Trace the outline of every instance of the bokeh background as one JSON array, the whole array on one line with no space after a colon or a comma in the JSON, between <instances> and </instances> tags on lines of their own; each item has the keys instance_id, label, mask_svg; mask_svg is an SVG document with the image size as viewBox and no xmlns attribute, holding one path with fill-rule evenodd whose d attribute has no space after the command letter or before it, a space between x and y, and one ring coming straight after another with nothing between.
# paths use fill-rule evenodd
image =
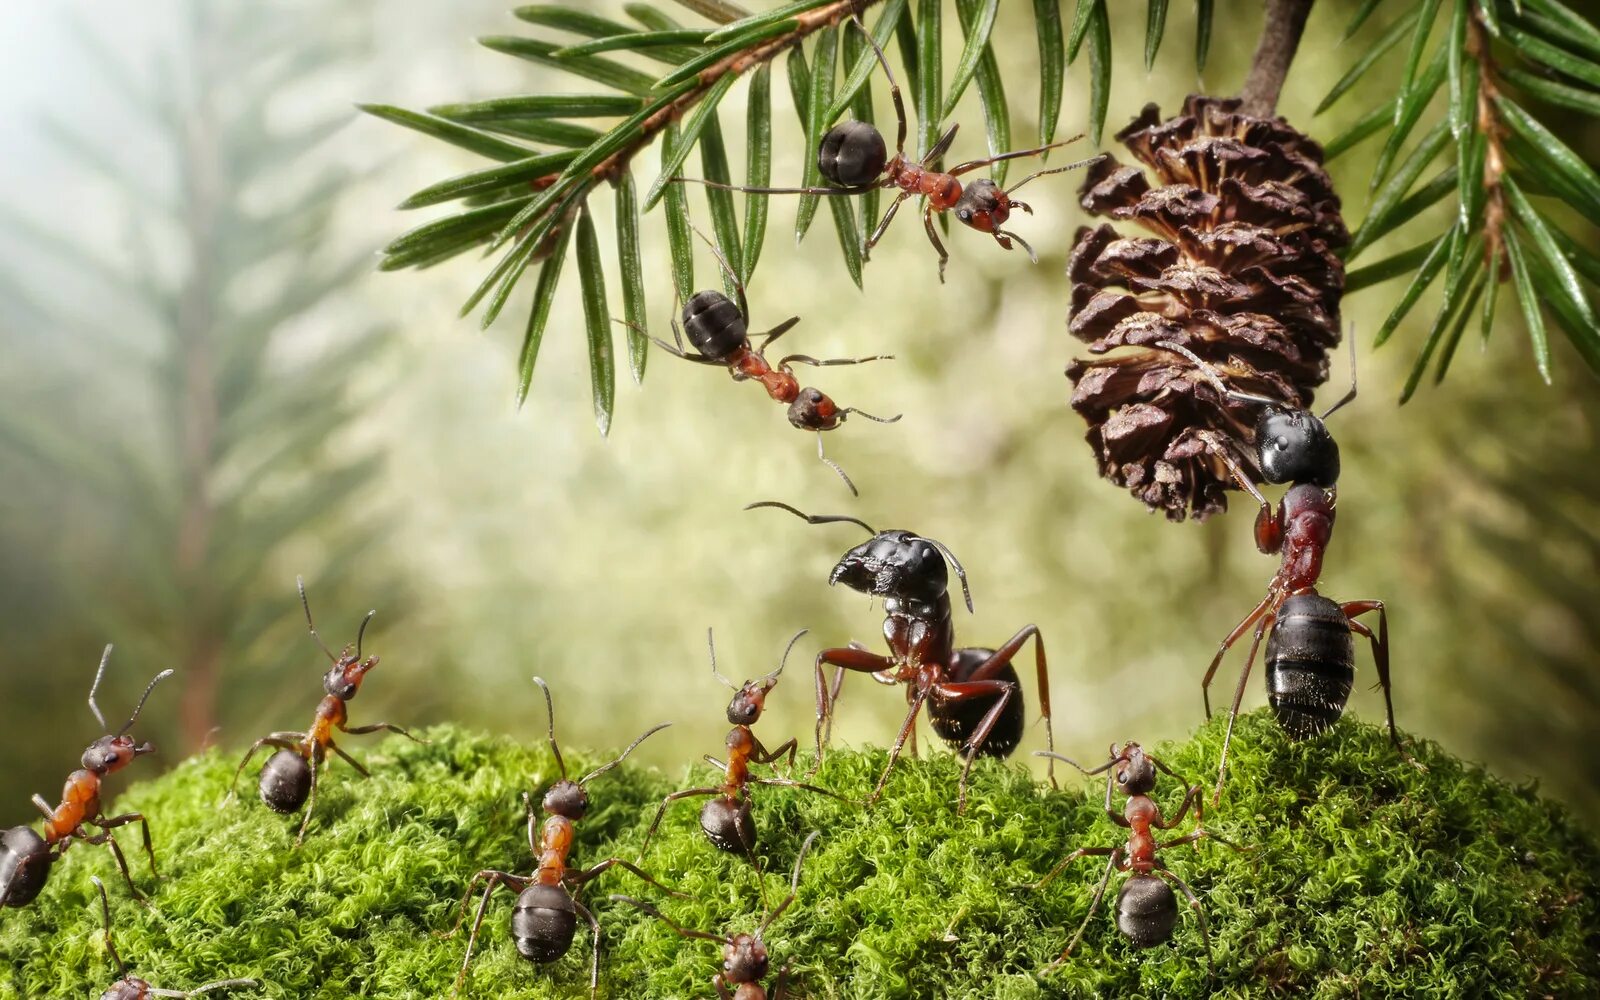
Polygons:
<instances>
[{"instance_id":1,"label":"bokeh background","mask_svg":"<svg viewBox=\"0 0 1600 1000\"><path fill-rule=\"evenodd\" d=\"M137 729L163 749L132 772L148 775L208 742L239 750L259 734L308 724L325 664L305 633L293 580L304 573L320 629L335 647L376 607L366 647L383 661L352 707L354 720L419 725L449 719L534 740L545 725L532 674L551 680L565 741L614 747L663 718L678 724L642 748L641 759L675 769L720 746L726 694L706 669L705 630L714 626L724 673L767 672L794 631L808 628L761 728L769 745L811 729L810 656L853 637L877 646L881 611L825 577L859 532L739 508L765 497L917 531L948 543L969 570L978 610L957 615L963 642L994 645L1030 621L1047 637L1058 748L1091 758L1111 740L1180 738L1201 720L1199 678L1219 638L1255 603L1276 564L1252 547L1248 505L1204 524L1167 524L1097 477L1061 369L1081 346L1066 335L1065 255L1083 218L1070 174L1029 187L1036 214L1016 227L1041 251L1037 267L964 230L952 233L949 283L939 286L921 227L903 218L872 258L863 295L849 281L826 221L794 246L792 200L778 199L751 302L756 329L800 313L790 348L823 357L893 352L896 362L829 370L823 386L842 402L906 417L892 427L854 422L827 442L864 494L855 502L757 390L655 351L642 387L623 383L609 439L594 428L575 279L559 294L528 404L514 406L514 361L532 281L494 329L456 316L485 264L464 258L424 273L376 274L376 248L420 220L393 207L420 186L479 165L471 156L359 114L358 101L420 106L574 85L472 43L473 36L525 32L499 1L105 5L78 1L0 6L0 13L0 546L0 826L37 820L28 795L51 795L98 730L83 701L104 643L117 644L101 705L119 721L154 671L178 668ZM1340 599L1383 598L1391 608L1396 710L1402 727L1600 817L1600 392L1567 344L1555 343L1555 385L1540 384L1509 293L1495 335L1402 409L1395 402L1429 312L1420 308L1381 351L1369 343L1401 283L1349 296L1344 315L1360 340L1361 399L1334 420L1347 463L1324 591ZM1176 4L1155 72L1142 69L1142 18L1117 17L1109 135L1149 100L1170 111L1192 90L1237 91L1260 25L1258 3L1227 0L1204 80L1194 78L1190 5ZM1383 96L1383 73L1319 119L1310 112L1363 44L1335 45L1354 0L1322 0L1279 111L1325 139ZM995 36L1020 143L1032 139L1036 50L1027 5L1005 4ZM887 742L904 709L900 696L859 680L846 693L835 735L849 742ZM672 310L660 211L645 220L646 288L661 332ZM1362 217L1373 150L1363 145L1332 164L1352 226ZM803 144L778 85L776 179L798 179ZM1087 67L1070 70L1062 132L1081 131L1087 116ZM1363 647L1353 713L1378 722L1383 709ZM741 86L725 106L732 160L740 163ZM960 113L978 149L975 94ZM610 237L609 199L597 198L598 231ZM1600 140L1591 128L1579 145L1593 163ZM1217 682L1225 700L1239 660ZM1254 677L1245 704L1265 701Z\"/></svg>"}]
</instances>

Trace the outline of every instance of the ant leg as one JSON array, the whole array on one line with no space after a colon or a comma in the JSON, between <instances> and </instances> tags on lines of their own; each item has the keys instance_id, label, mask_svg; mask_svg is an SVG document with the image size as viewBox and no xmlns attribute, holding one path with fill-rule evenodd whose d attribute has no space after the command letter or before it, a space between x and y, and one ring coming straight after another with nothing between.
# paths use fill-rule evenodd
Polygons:
<instances>
[{"instance_id":1,"label":"ant leg","mask_svg":"<svg viewBox=\"0 0 1600 1000\"><path fill-rule=\"evenodd\" d=\"M825 455L822 431L817 431L817 450L819 460L829 467L842 480L854 497L859 497L859 491L851 479L838 464Z\"/></svg>"},{"instance_id":2,"label":"ant leg","mask_svg":"<svg viewBox=\"0 0 1600 1000\"><path fill-rule=\"evenodd\" d=\"M718 972L714 977L713 984L718 994L719 1000L736 1000L734 993L730 992L727 987L722 973Z\"/></svg>"},{"instance_id":3,"label":"ant leg","mask_svg":"<svg viewBox=\"0 0 1600 1000\"><path fill-rule=\"evenodd\" d=\"M589 923L591 927L592 942L591 973L590 981L591 989L591 998L597 996L598 984L598 964L601 939L601 933L599 924L593 913L580 902L574 898L572 902L578 913L582 915Z\"/></svg>"},{"instance_id":4,"label":"ant leg","mask_svg":"<svg viewBox=\"0 0 1600 1000\"><path fill-rule=\"evenodd\" d=\"M208 983L187 992L173 991L151 988L149 992L151 996L180 998L180 1000L216 990L243 987L257 987L261 984L255 979L243 978L241 979L232 979Z\"/></svg>"},{"instance_id":5,"label":"ant leg","mask_svg":"<svg viewBox=\"0 0 1600 1000\"><path fill-rule=\"evenodd\" d=\"M1276 596L1274 592L1269 591L1268 595L1232 630L1219 646L1217 653L1209 665L1202 682L1202 692L1206 718L1210 720L1209 687L1223 658L1229 650L1269 608Z\"/></svg>"},{"instance_id":6,"label":"ant leg","mask_svg":"<svg viewBox=\"0 0 1600 1000\"><path fill-rule=\"evenodd\" d=\"M1254 659L1259 648L1265 631L1275 620L1275 613L1268 612L1257 624L1250 650L1240 675L1231 707L1220 756L1218 778L1212 801L1214 807L1220 803L1220 798L1225 778L1226 762L1232 734Z\"/></svg>"},{"instance_id":7,"label":"ant leg","mask_svg":"<svg viewBox=\"0 0 1600 1000\"><path fill-rule=\"evenodd\" d=\"M359 727L347 728L341 725L340 728L342 732L352 735L362 735L384 730L395 733L420 744L427 745L430 741L415 737L402 727L385 722L380 722Z\"/></svg>"},{"instance_id":8,"label":"ant leg","mask_svg":"<svg viewBox=\"0 0 1600 1000\"><path fill-rule=\"evenodd\" d=\"M957 165L946 172L952 175L959 175L980 167L1014 159L1036 156L1051 149L1058 148L1075 142L1083 138L1081 134L1072 138L1029 149L1012 151L977 160L967 161ZM1051 173L1057 173L1085 165L1098 157L1078 163L1041 170L1021 181L1010 190L1015 190L1035 177Z\"/></svg>"},{"instance_id":9,"label":"ant leg","mask_svg":"<svg viewBox=\"0 0 1600 1000\"><path fill-rule=\"evenodd\" d=\"M1197 829L1191 833L1164 843L1155 845L1155 850L1159 852L1173 847L1196 843L1202 839L1212 839L1237 852L1246 853L1255 849L1251 847L1238 845L1206 829Z\"/></svg>"},{"instance_id":10,"label":"ant leg","mask_svg":"<svg viewBox=\"0 0 1600 1000\"><path fill-rule=\"evenodd\" d=\"M500 884L505 884L519 892L532 881L509 873L497 871L479 871L469 883L468 890L462 901L462 919L465 915L466 899L470 897L473 885L481 878L487 878L487 884L474 919L461 969L454 984L451 997L456 997L464 984L475 945L493 890ZM461 920L456 926L446 937L453 937L459 930Z\"/></svg>"},{"instance_id":11,"label":"ant leg","mask_svg":"<svg viewBox=\"0 0 1600 1000\"><path fill-rule=\"evenodd\" d=\"M852 14L851 19L862 34L866 42L872 49L889 83L892 101L897 114L897 152L903 154L908 134L907 116L901 91L888 63L887 59L876 39L866 28L859 14Z\"/></svg>"},{"instance_id":12,"label":"ant leg","mask_svg":"<svg viewBox=\"0 0 1600 1000\"><path fill-rule=\"evenodd\" d=\"M1206 950L1209 977L1215 979L1215 969L1212 955L1207 922L1203 908L1196 894L1185 882L1160 861L1155 860L1156 867L1184 893L1197 916L1204 946Z\"/></svg>"},{"instance_id":13,"label":"ant leg","mask_svg":"<svg viewBox=\"0 0 1600 1000\"><path fill-rule=\"evenodd\" d=\"M887 780L908 738L914 734L916 722L927 695L926 690L916 690L910 699L910 707L895 742L891 748L886 766L874 790L865 801L864 805L870 805L880 797L886 785Z\"/></svg>"},{"instance_id":14,"label":"ant leg","mask_svg":"<svg viewBox=\"0 0 1600 1000\"><path fill-rule=\"evenodd\" d=\"M1265 554L1272 554L1280 551L1282 543L1282 519L1232 454L1228 445L1213 432L1203 431L1198 435L1210 452L1224 463L1236 485L1254 498L1259 505L1254 528L1255 540L1259 551Z\"/></svg>"},{"instance_id":15,"label":"ant leg","mask_svg":"<svg viewBox=\"0 0 1600 1000\"><path fill-rule=\"evenodd\" d=\"M219 807L226 805L236 797L236 787L238 778L256 752L263 746L271 746L281 749L295 750L299 749L299 744L283 738L289 736L303 738L303 734L274 733L258 740L251 746L236 770L228 795L219 803Z\"/></svg>"},{"instance_id":16,"label":"ant leg","mask_svg":"<svg viewBox=\"0 0 1600 1000\"><path fill-rule=\"evenodd\" d=\"M1042 971L1041 976L1048 975L1063 963L1070 955L1082 938L1090 921L1102 900L1113 870L1122 866L1122 848L1120 846L1111 850L1111 855L1084 919L1063 952Z\"/></svg>"},{"instance_id":17,"label":"ant leg","mask_svg":"<svg viewBox=\"0 0 1600 1000\"><path fill-rule=\"evenodd\" d=\"M892 659L863 649L846 647L842 648L830 648L820 651L814 663L815 696L817 700L815 729L816 757L812 774L820 767L826 743L823 726L827 724L831 736L832 703L822 669L825 664L839 668L834 684L835 694L843 679L843 671L848 670L875 673L892 669L896 665Z\"/></svg>"},{"instance_id":18,"label":"ant leg","mask_svg":"<svg viewBox=\"0 0 1600 1000\"><path fill-rule=\"evenodd\" d=\"M55 811L46 800L36 793L32 797L32 802L35 806L44 816L48 820L54 821Z\"/></svg>"},{"instance_id":19,"label":"ant leg","mask_svg":"<svg viewBox=\"0 0 1600 1000\"><path fill-rule=\"evenodd\" d=\"M920 166L931 169L950 149L958 132L959 123L951 125L922 158L919 162Z\"/></svg>"},{"instance_id":20,"label":"ant leg","mask_svg":"<svg viewBox=\"0 0 1600 1000\"><path fill-rule=\"evenodd\" d=\"M297 849L303 844L303 840L309 826L309 822L314 810L317 792L319 774L322 762L322 755L314 755L311 761L310 772L310 785L307 805L303 820L294 845Z\"/></svg>"},{"instance_id":21,"label":"ant leg","mask_svg":"<svg viewBox=\"0 0 1600 1000\"><path fill-rule=\"evenodd\" d=\"M642 860L655 833L666 812L667 808L673 801L696 796L712 796L722 793L722 788L693 788L672 793L663 799L645 837L640 850L640 859Z\"/></svg>"},{"instance_id":22,"label":"ant leg","mask_svg":"<svg viewBox=\"0 0 1600 1000\"><path fill-rule=\"evenodd\" d=\"M1022 885L1020 888L1031 890L1038 890L1057 876L1072 862L1081 857L1090 856L1114 856L1120 848L1116 847L1078 848L1066 856L1059 862L1043 877L1036 882Z\"/></svg>"},{"instance_id":23,"label":"ant leg","mask_svg":"<svg viewBox=\"0 0 1600 1000\"><path fill-rule=\"evenodd\" d=\"M909 192L902 191L890 204L873 232L868 238L863 245L862 259L864 263L869 260L871 250L876 246L883 236L890 223L904 201L911 196Z\"/></svg>"},{"instance_id":24,"label":"ant leg","mask_svg":"<svg viewBox=\"0 0 1600 1000\"><path fill-rule=\"evenodd\" d=\"M1389 732L1392 742L1400 756L1420 770L1427 771L1426 767L1406 751L1398 735L1394 719L1389 669L1387 617L1384 602L1376 600L1345 602L1340 606L1347 619L1352 631L1368 638L1372 646L1379 682L1384 694ZM1379 621L1377 634L1355 618L1372 611L1378 611Z\"/></svg>"},{"instance_id":25,"label":"ant leg","mask_svg":"<svg viewBox=\"0 0 1600 1000\"><path fill-rule=\"evenodd\" d=\"M775 786L797 788L829 796L846 803L855 804L854 801L829 790L816 785L785 778L750 778L751 783Z\"/></svg>"},{"instance_id":26,"label":"ant leg","mask_svg":"<svg viewBox=\"0 0 1600 1000\"><path fill-rule=\"evenodd\" d=\"M989 659L970 674L969 680L982 680L989 679L1007 665L1030 637L1034 638L1036 653L1036 677L1042 716L1046 726L1046 751L1053 753L1053 728L1050 704L1050 687L1046 654L1041 631L1034 625L1030 624L1022 628L1007 642L990 654ZM1047 769L1052 788L1059 788L1053 769L1054 757Z\"/></svg>"},{"instance_id":27,"label":"ant leg","mask_svg":"<svg viewBox=\"0 0 1600 1000\"><path fill-rule=\"evenodd\" d=\"M924 209L924 227L930 241L939 255L938 269L940 284L944 283L945 269L949 256L939 237L933 219L934 209L930 206Z\"/></svg>"},{"instance_id":28,"label":"ant leg","mask_svg":"<svg viewBox=\"0 0 1600 1000\"><path fill-rule=\"evenodd\" d=\"M1190 807L1192 799L1195 810L1197 823L1203 819L1203 800L1199 798L1203 788L1198 784L1191 784L1187 779L1170 768L1155 755L1146 753L1145 757L1159 770L1177 781L1186 788L1185 796L1175 816L1170 821L1154 823L1157 828L1168 829L1175 827L1183 818Z\"/></svg>"},{"instance_id":29,"label":"ant leg","mask_svg":"<svg viewBox=\"0 0 1600 1000\"><path fill-rule=\"evenodd\" d=\"M764 338L760 347L755 353L764 355L765 349L800 322L800 317L796 316L788 319L762 334L758 334L755 336Z\"/></svg>"},{"instance_id":30,"label":"ant leg","mask_svg":"<svg viewBox=\"0 0 1600 1000\"><path fill-rule=\"evenodd\" d=\"M786 755L789 759L788 764L791 774L793 769L798 746L797 739L792 737L779 746L774 750L768 751L757 737L752 736L754 743L754 752L750 760L760 764L772 764Z\"/></svg>"},{"instance_id":31,"label":"ant leg","mask_svg":"<svg viewBox=\"0 0 1600 1000\"><path fill-rule=\"evenodd\" d=\"M147 819L141 813L128 813L110 819L91 821L103 830L107 830L135 823L140 825L143 845L150 863L151 874L155 877L160 878L153 848L151 836Z\"/></svg>"},{"instance_id":32,"label":"ant leg","mask_svg":"<svg viewBox=\"0 0 1600 1000\"><path fill-rule=\"evenodd\" d=\"M983 717L966 742L965 760L958 788L958 815L964 813L968 777L976 756L1013 696L1021 689L1016 685L1006 680L969 680L960 682L948 682L935 685L932 689L933 696L946 702L959 702L999 693L999 698Z\"/></svg>"},{"instance_id":33,"label":"ant leg","mask_svg":"<svg viewBox=\"0 0 1600 1000\"><path fill-rule=\"evenodd\" d=\"M330 742L329 746L334 750L336 754L358 772L363 778L371 778L370 772L361 764L335 744Z\"/></svg>"},{"instance_id":34,"label":"ant leg","mask_svg":"<svg viewBox=\"0 0 1600 1000\"><path fill-rule=\"evenodd\" d=\"M777 367L781 368L792 363L804 364L816 367L850 365L865 363L878 360L895 360L894 355L875 355L856 358L819 359L806 355L789 355L780 360Z\"/></svg>"},{"instance_id":35,"label":"ant leg","mask_svg":"<svg viewBox=\"0 0 1600 1000\"><path fill-rule=\"evenodd\" d=\"M771 998L771 1000L784 1000L790 982L792 970L790 964L786 962L779 972Z\"/></svg>"},{"instance_id":36,"label":"ant leg","mask_svg":"<svg viewBox=\"0 0 1600 1000\"><path fill-rule=\"evenodd\" d=\"M582 885L613 867L621 867L672 896L685 899L692 898L687 894L670 888L660 882L636 865L621 858L611 857L586 870L566 875L564 879L574 885Z\"/></svg>"},{"instance_id":37,"label":"ant leg","mask_svg":"<svg viewBox=\"0 0 1600 1000\"><path fill-rule=\"evenodd\" d=\"M149 906L148 897L139 890L132 879L130 870L124 854L112 833L107 831L92 837L79 836L84 842L95 845L106 845L110 847L117 865L135 899Z\"/></svg>"},{"instance_id":38,"label":"ant leg","mask_svg":"<svg viewBox=\"0 0 1600 1000\"><path fill-rule=\"evenodd\" d=\"M490 882L489 889L503 881L520 892L531 879L525 879L512 873L490 870L478 871L470 880L459 905L458 920L448 933L434 932L434 936L444 940L452 938L458 933L466 918L468 900L471 896L478 881L486 879ZM512 885L517 882L525 883L520 886Z\"/></svg>"}]
</instances>

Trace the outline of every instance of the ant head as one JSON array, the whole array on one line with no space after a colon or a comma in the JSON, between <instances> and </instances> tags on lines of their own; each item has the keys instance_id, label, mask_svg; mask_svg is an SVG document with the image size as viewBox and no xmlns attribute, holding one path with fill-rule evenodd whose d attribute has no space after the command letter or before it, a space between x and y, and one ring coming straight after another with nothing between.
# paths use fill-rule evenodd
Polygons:
<instances>
[{"instance_id":1,"label":"ant head","mask_svg":"<svg viewBox=\"0 0 1600 1000\"><path fill-rule=\"evenodd\" d=\"M81 759L82 766L96 775L102 776L120 769L130 763L135 757L154 752L154 746L148 742L139 744L131 737L125 735L109 736L99 738L85 750Z\"/></svg>"},{"instance_id":2,"label":"ant head","mask_svg":"<svg viewBox=\"0 0 1600 1000\"><path fill-rule=\"evenodd\" d=\"M765 697L775 686L784 668L789 654L799 639L807 633L809 629L801 629L790 640L776 669L760 679L748 680L742 685L737 686L717 669L713 633L708 628L708 646L713 674L722 683L736 691L726 710L727 720L734 726L749 726L758 721L763 710Z\"/></svg>"},{"instance_id":3,"label":"ant head","mask_svg":"<svg viewBox=\"0 0 1600 1000\"><path fill-rule=\"evenodd\" d=\"M791 425L803 430L824 431L834 429L843 422L844 412L825 394L815 388L807 387L800 389L788 408L787 414Z\"/></svg>"},{"instance_id":4,"label":"ant head","mask_svg":"<svg viewBox=\"0 0 1600 1000\"><path fill-rule=\"evenodd\" d=\"M1154 789L1157 778L1156 768L1137 743L1129 742L1115 755L1116 765L1114 776L1119 790L1128 795L1145 795Z\"/></svg>"},{"instance_id":5,"label":"ant head","mask_svg":"<svg viewBox=\"0 0 1600 1000\"><path fill-rule=\"evenodd\" d=\"M872 125L861 121L851 120L836 125L824 135L818 149L818 168L822 176L835 185L854 187L869 185L879 178L888 162L887 146L882 134Z\"/></svg>"},{"instance_id":6,"label":"ant head","mask_svg":"<svg viewBox=\"0 0 1600 1000\"><path fill-rule=\"evenodd\" d=\"M728 296L716 290L705 290L697 293L686 302L682 311L682 322L686 335L696 350L704 357L721 362L749 343L746 320L739 308Z\"/></svg>"},{"instance_id":7,"label":"ant head","mask_svg":"<svg viewBox=\"0 0 1600 1000\"><path fill-rule=\"evenodd\" d=\"M996 232L1010 217L1011 202L1006 191L1002 189L991 179L979 178L968 183L954 207L956 218L964 224L978 231L988 233Z\"/></svg>"},{"instance_id":8,"label":"ant head","mask_svg":"<svg viewBox=\"0 0 1600 1000\"><path fill-rule=\"evenodd\" d=\"M1339 448L1322 419L1311 412L1277 405L1265 406L1255 428L1255 441L1263 477L1270 483L1308 483L1327 489L1336 485L1340 471Z\"/></svg>"},{"instance_id":9,"label":"ant head","mask_svg":"<svg viewBox=\"0 0 1600 1000\"><path fill-rule=\"evenodd\" d=\"M1165 881L1156 875L1136 873L1130 876L1119 891L1116 903L1116 916L1118 927L1137 947L1150 947L1162 943L1170 939L1178 917L1178 908L1175 895Z\"/></svg>"},{"instance_id":10,"label":"ant head","mask_svg":"<svg viewBox=\"0 0 1600 1000\"><path fill-rule=\"evenodd\" d=\"M970 611L971 603L963 569L940 543L904 530L878 532L872 539L853 548L842 557L830 575L829 584L841 583L863 593L926 604L935 603L946 595L948 586L947 555L960 576Z\"/></svg>"},{"instance_id":11,"label":"ant head","mask_svg":"<svg viewBox=\"0 0 1600 1000\"><path fill-rule=\"evenodd\" d=\"M729 937L724 948L723 975L729 982L742 984L757 983L766 977L769 970L769 958L765 945L758 934L740 933Z\"/></svg>"},{"instance_id":12,"label":"ant head","mask_svg":"<svg viewBox=\"0 0 1600 1000\"><path fill-rule=\"evenodd\" d=\"M553 785L544 795L542 805L546 812L575 821L582 819L586 813L589 806L589 798L585 789L578 782L563 778Z\"/></svg>"},{"instance_id":13,"label":"ant head","mask_svg":"<svg viewBox=\"0 0 1600 1000\"><path fill-rule=\"evenodd\" d=\"M327 694L344 701L352 699L357 693L365 673L378 664L380 658L375 655L358 660L351 647L346 647L335 661L323 678L324 689Z\"/></svg>"}]
</instances>

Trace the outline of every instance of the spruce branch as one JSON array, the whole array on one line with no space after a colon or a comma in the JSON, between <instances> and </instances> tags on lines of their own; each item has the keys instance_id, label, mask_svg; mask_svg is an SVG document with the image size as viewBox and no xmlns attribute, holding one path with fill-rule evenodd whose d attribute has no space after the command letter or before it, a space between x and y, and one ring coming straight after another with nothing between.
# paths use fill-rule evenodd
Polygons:
<instances>
[{"instance_id":1,"label":"spruce branch","mask_svg":"<svg viewBox=\"0 0 1600 1000\"><path fill-rule=\"evenodd\" d=\"M1259 117L1271 117L1275 112L1277 101L1297 49L1314 0L1267 0L1265 22L1249 72L1240 93L1242 112Z\"/></svg>"}]
</instances>

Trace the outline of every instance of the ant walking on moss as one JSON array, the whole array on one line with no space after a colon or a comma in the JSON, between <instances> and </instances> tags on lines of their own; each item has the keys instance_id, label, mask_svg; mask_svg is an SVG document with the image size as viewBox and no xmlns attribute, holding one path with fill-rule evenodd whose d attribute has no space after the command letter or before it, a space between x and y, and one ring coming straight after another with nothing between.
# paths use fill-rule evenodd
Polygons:
<instances>
[{"instance_id":1,"label":"ant walking on moss","mask_svg":"<svg viewBox=\"0 0 1600 1000\"><path fill-rule=\"evenodd\" d=\"M257 980L246 978L230 979L207 983L189 991L168 990L154 987L146 981L129 973L114 944L112 936L112 922L108 897L104 885L98 877L90 875L90 879L99 893L104 923L104 944L119 972L119 980L102 993L99 1000L149 1000L154 997L173 998L180 1000L217 990L261 985Z\"/></svg>"}]
</instances>

